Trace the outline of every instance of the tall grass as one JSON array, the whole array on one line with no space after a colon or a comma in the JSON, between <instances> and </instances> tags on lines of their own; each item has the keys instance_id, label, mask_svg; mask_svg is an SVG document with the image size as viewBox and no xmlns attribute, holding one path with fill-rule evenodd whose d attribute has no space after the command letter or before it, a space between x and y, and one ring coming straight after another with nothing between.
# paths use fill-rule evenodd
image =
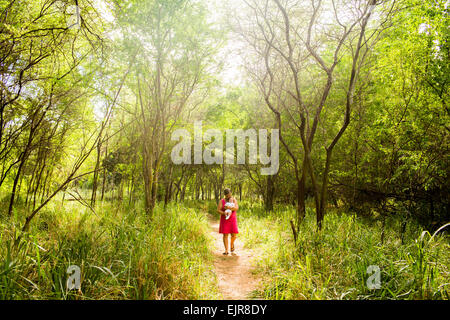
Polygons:
<instances>
[{"instance_id":1,"label":"tall grass","mask_svg":"<svg viewBox=\"0 0 450 320\"><path fill-rule=\"evenodd\" d=\"M290 230L289 221L294 215L294 209L284 206L279 207L272 213L268 214L260 207L242 202L240 206L239 218L241 238L245 245L256 249L258 253L258 269L265 279L265 286L262 294L267 299L449 299L450 291L450 250L448 236L439 233L433 237L418 226L410 223L403 246L400 237L401 222L393 218L386 221L383 244L381 240L382 227L380 222L332 210L325 216L324 227L320 233L316 231L315 216L312 210L308 208L305 219L301 224L298 242L294 244ZM381 273L381 289L369 289L367 282L369 275L366 268L371 265L379 266Z\"/></svg>"},{"instance_id":2,"label":"tall grass","mask_svg":"<svg viewBox=\"0 0 450 320\"><path fill-rule=\"evenodd\" d=\"M74 201L55 201L33 221L28 234L22 239L17 248L12 247L14 240L17 236L16 231L23 215L16 213L16 219L2 218L0 223L0 299L213 299L218 297L216 281L212 268L210 249L211 239L208 238L208 225L205 215L197 209L171 203L167 208L157 207L152 220L149 220L141 206L129 207L109 202L101 203L95 208L95 214ZM67 290L66 282L68 277L67 268L71 265L78 265L81 269L81 292Z\"/></svg>"},{"instance_id":3,"label":"tall grass","mask_svg":"<svg viewBox=\"0 0 450 320\"><path fill-rule=\"evenodd\" d=\"M58 201L51 203L33 222L29 231L16 247L13 246L25 214L23 210L14 211L14 218L0 217L0 299L215 299L220 297L215 277L210 249L212 245L205 211L212 213L216 212L216 203L210 202L186 201L182 204L170 204L165 208L157 206L151 222L145 214L141 204L129 206L127 202L99 202L94 213L74 201ZM450 299L450 249L448 236L442 232L432 235L413 223L409 223L402 242L400 234L401 222L394 217L386 220L384 229L377 219L361 217L330 209L325 218L323 231L317 233L314 212L309 208L300 229L297 245L293 242L289 222L296 214L291 206L277 206L274 212L266 213L261 203L241 201L238 214L239 241L257 253L257 271L263 278L264 287L258 295L268 299ZM81 270L81 292L67 290L67 267L77 264ZM366 282L369 276L367 270L370 265L379 266L381 273L381 289L369 289Z\"/></svg>"}]
</instances>

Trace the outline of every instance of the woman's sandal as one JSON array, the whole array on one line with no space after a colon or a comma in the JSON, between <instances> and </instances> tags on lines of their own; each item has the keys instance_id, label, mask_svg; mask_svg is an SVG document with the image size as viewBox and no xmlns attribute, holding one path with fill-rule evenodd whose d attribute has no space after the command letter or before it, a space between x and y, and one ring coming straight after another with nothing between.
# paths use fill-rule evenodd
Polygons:
<instances>
[{"instance_id":1,"label":"woman's sandal","mask_svg":"<svg viewBox=\"0 0 450 320\"><path fill-rule=\"evenodd\" d=\"M228 255L229 253L228 252L224 252L223 255Z\"/></svg>"}]
</instances>

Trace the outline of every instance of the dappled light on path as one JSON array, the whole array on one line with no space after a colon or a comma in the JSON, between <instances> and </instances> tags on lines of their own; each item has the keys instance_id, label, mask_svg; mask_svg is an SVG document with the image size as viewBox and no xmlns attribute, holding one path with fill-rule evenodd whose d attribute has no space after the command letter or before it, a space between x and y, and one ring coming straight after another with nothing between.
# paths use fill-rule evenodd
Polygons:
<instances>
[{"instance_id":1,"label":"dappled light on path","mask_svg":"<svg viewBox=\"0 0 450 320\"><path fill-rule=\"evenodd\" d=\"M214 265L216 272L220 292L225 300L238 300L258 298L257 291L261 283L260 279L251 272L254 268L253 261L255 257L254 251L242 248L242 244L239 240L239 234L235 244L236 254L223 255L224 249L222 235L218 233L219 227L219 220L210 218L211 235L214 237L214 247L212 248L214 257Z\"/></svg>"}]
</instances>

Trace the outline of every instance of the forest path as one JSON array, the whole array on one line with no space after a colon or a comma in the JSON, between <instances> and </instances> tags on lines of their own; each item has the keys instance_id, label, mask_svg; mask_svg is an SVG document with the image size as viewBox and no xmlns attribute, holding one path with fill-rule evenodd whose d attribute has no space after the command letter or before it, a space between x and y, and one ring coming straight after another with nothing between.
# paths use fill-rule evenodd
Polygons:
<instances>
[{"instance_id":1,"label":"forest path","mask_svg":"<svg viewBox=\"0 0 450 320\"><path fill-rule=\"evenodd\" d=\"M237 300L254 299L255 292L259 287L261 280L251 272L254 268L252 262L256 255L254 250L243 248L238 236L235 242L235 250L236 254L231 255L223 255L224 249L222 234L219 234L219 219L208 215L210 227L210 233L214 239L214 246L212 250L214 257L214 265L216 274L218 281L219 290L225 300Z\"/></svg>"}]
</instances>

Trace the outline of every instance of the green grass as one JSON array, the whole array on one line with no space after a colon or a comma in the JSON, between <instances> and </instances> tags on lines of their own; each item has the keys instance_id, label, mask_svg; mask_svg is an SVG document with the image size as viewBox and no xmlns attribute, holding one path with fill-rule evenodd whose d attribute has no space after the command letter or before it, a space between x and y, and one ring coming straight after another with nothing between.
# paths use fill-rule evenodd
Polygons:
<instances>
[{"instance_id":1,"label":"green grass","mask_svg":"<svg viewBox=\"0 0 450 320\"><path fill-rule=\"evenodd\" d=\"M208 235L208 225L205 215L200 210L171 203L165 210L157 206L151 222L145 215L142 207L128 207L108 202L97 205L95 214L74 201L65 201L63 207L61 201L54 201L33 220L28 234L23 239L15 250L12 244L17 235L16 231L23 220L20 210L15 212L16 218L10 219L2 216L0 228L0 299L216 299L218 295L215 276L212 267L212 259L210 249L211 240ZM68 277L67 268L71 265L78 265L81 269L81 293L74 291L67 291L66 282Z\"/></svg>"},{"instance_id":2,"label":"green grass","mask_svg":"<svg viewBox=\"0 0 450 320\"><path fill-rule=\"evenodd\" d=\"M260 207L243 202L240 205L239 219L240 237L246 246L256 249L259 254L258 271L264 278L265 287L261 294L267 299L449 299L450 289L450 251L448 237L440 233L433 237L412 223L408 227L403 246L399 234L400 222L393 218L386 220L384 242L381 244L381 225L379 221L361 218L331 209L325 218L322 232L316 232L315 216L312 210L308 208L307 215L301 226L298 243L294 246L289 221L295 214L294 209L284 206L277 207L275 212L268 214ZM368 265L378 265L381 272L381 288L370 290L365 283L370 275L366 274Z\"/></svg>"},{"instance_id":3,"label":"green grass","mask_svg":"<svg viewBox=\"0 0 450 320\"><path fill-rule=\"evenodd\" d=\"M166 209L158 205L151 222L143 212L142 204L128 206L126 202L99 202L94 213L77 202L58 200L51 202L33 221L29 231L16 248L12 247L25 216L25 209L15 210L13 218L0 217L0 299L220 299L210 250L212 245L206 213L216 213L215 201L208 202L186 201L182 204L169 204ZM400 237L401 221L393 217L386 220L383 243L381 243L381 222L373 217L359 217L331 208L325 217L323 230L317 233L314 212L309 208L301 226L297 246L293 241L289 221L296 214L291 206L277 206L273 213L266 213L261 203L242 201L238 212L239 234L238 241L246 247L252 248L257 255L256 271L263 279L263 289L254 295L268 299L450 299L450 251L448 236L441 232L434 236L409 222L402 245ZM81 292L66 290L67 269L71 264L81 267ZM368 278L367 267L375 264L381 269L381 289L371 290L365 285Z\"/></svg>"}]
</instances>

